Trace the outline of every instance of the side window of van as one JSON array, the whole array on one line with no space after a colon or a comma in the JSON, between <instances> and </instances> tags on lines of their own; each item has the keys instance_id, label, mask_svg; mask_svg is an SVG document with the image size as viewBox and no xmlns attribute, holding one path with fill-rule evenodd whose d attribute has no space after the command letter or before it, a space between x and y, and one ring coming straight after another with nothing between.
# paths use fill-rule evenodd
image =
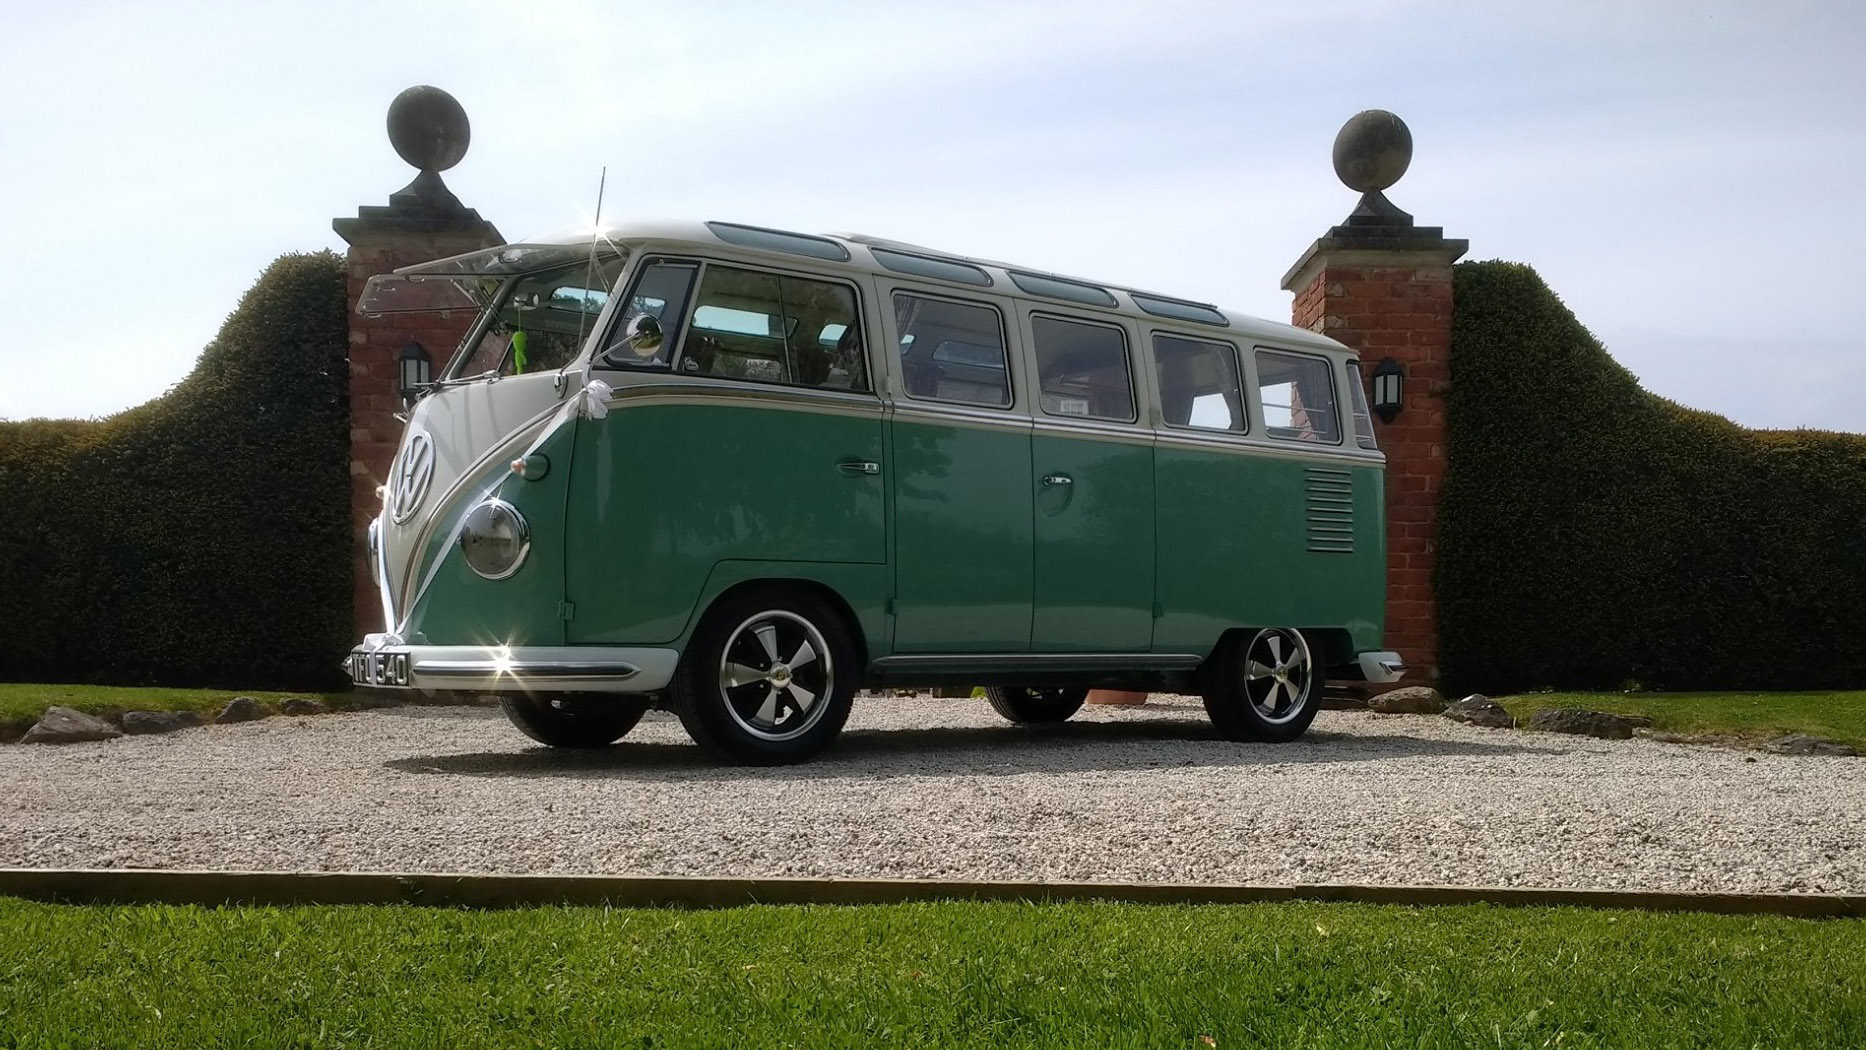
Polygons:
<instances>
[{"instance_id":1,"label":"side window of van","mask_svg":"<svg viewBox=\"0 0 1866 1050\"><path fill-rule=\"evenodd\" d=\"M1377 450L1378 446L1373 429L1359 362L1350 360L1344 363L1345 378L1349 393L1356 443L1362 449Z\"/></svg>"},{"instance_id":2,"label":"side window of van","mask_svg":"<svg viewBox=\"0 0 1866 1050\"><path fill-rule=\"evenodd\" d=\"M855 291L846 285L709 263L702 274L687 332L680 349L679 372L816 388L864 391L870 390Z\"/></svg>"},{"instance_id":3,"label":"side window of van","mask_svg":"<svg viewBox=\"0 0 1866 1050\"><path fill-rule=\"evenodd\" d=\"M1236 352L1231 345L1162 334L1154 336L1154 353L1164 420L1169 426L1243 432L1247 429Z\"/></svg>"},{"instance_id":4,"label":"side window of van","mask_svg":"<svg viewBox=\"0 0 1866 1050\"><path fill-rule=\"evenodd\" d=\"M1119 328L1038 315L1031 318L1041 391L1040 404L1045 414L1131 422L1136 418L1124 333Z\"/></svg>"},{"instance_id":5,"label":"side window of van","mask_svg":"<svg viewBox=\"0 0 1866 1050\"><path fill-rule=\"evenodd\" d=\"M655 260L642 267L630 288L626 304L612 325L603 346L602 357L607 363L639 367L666 367L679 332L688 298L698 271L697 263ZM643 318L653 321L644 329Z\"/></svg>"},{"instance_id":6,"label":"side window of van","mask_svg":"<svg viewBox=\"0 0 1866 1050\"><path fill-rule=\"evenodd\" d=\"M998 311L986 305L955 302L898 292L892 297L900 340L898 349L906 396L916 399L945 401L992 407L1008 407L1012 399L1002 322Z\"/></svg>"},{"instance_id":7,"label":"side window of van","mask_svg":"<svg viewBox=\"0 0 1866 1050\"><path fill-rule=\"evenodd\" d=\"M1339 444L1341 437L1331 367L1326 359L1259 348L1256 352L1260 412L1268 436L1318 443Z\"/></svg>"}]
</instances>

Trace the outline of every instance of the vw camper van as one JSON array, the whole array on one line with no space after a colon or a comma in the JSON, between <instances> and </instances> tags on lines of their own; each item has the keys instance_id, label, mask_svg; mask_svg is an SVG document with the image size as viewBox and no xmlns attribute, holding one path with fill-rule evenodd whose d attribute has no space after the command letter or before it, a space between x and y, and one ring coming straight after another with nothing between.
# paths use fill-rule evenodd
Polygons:
<instances>
[{"instance_id":1,"label":"vw camper van","mask_svg":"<svg viewBox=\"0 0 1866 1050\"><path fill-rule=\"evenodd\" d=\"M1289 741L1314 719L1325 679L1395 681L1404 668L1382 645L1385 575L1382 470L1354 352L1329 338L1190 300L858 235L820 236L724 222L612 226L492 248L374 277L358 307L365 312L473 308L478 318L443 372L414 401L368 542L387 628L358 645L346 665L360 686L496 693L517 729L547 746L599 748L622 738L651 706L674 710L694 740L728 761L762 764L804 761L836 737L862 688L983 684L995 709L1015 723L1067 720L1094 687L1199 693L1218 731L1234 739Z\"/></svg>"}]
</instances>

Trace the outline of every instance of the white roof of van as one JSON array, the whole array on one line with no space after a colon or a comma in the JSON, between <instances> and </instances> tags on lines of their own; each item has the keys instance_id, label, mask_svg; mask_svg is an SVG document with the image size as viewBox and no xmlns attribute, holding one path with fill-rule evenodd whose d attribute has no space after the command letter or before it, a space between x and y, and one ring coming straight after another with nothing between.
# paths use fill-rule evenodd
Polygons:
<instances>
[{"instance_id":1,"label":"white roof of van","mask_svg":"<svg viewBox=\"0 0 1866 1050\"><path fill-rule=\"evenodd\" d=\"M1348 349L1337 341L1308 330L1196 301L1142 290L1115 283L1092 280L858 234L805 234L735 223L688 221L636 221L559 229L505 245L396 269L396 274L430 276L507 275L573 263L588 258L593 248L600 254L629 250L647 244L717 245L779 257L805 257L878 274L897 276L902 272L879 263L869 249L897 252L939 262L950 262L984 270L998 293L1029 298L1054 298L1020 288L1013 274L1055 281L1110 293L1119 305L1099 307L1074 299L1056 299L1072 308L1112 309L1125 313L1142 313L1183 328L1234 332L1238 335L1340 351ZM1171 307L1221 315L1228 324L1194 321L1159 311ZM747 243L744 235L791 247ZM977 293L981 287L955 282L945 282ZM941 283L939 278L916 273L915 279ZM733 239L722 237L718 230L726 229ZM1149 305L1134 302L1137 295Z\"/></svg>"}]
</instances>

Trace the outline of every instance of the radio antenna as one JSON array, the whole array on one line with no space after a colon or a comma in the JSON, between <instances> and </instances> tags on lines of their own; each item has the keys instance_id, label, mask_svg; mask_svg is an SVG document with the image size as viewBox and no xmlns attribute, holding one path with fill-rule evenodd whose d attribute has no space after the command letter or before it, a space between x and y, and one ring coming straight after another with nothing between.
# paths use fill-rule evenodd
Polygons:
<instances>
[{"instance_id":1,"label":"radio antenna","mask_svg":"<svg viewBox=\"0 0 1866 1050\"><path fill-rule=\"evenodd\" d=\"M597 250L601 232L601 219L604 194L606 187L606 165L602 168L599 180L599 189L593 223L588 265L585 284L586 294L582 299L579 315L579 329L577 346L581 348L585 335L585 324L588 319L590 303L589 292L595 291ZM601 289L606 293L609 289Z\"/></svg>"}]
</instances>

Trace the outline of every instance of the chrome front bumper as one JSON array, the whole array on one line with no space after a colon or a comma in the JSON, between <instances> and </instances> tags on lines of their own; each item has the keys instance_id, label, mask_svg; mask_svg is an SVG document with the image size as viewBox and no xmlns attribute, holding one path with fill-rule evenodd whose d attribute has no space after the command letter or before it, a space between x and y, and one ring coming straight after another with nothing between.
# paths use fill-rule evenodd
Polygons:
<instances>
[{"instance_id":1,"label":"chrome front bumper","mask_svg":"<svg viewBox=\"0 0 1866 1050\"><path fill-rule=\"evenodd\" d=\"M342 664L355 685L376 688L405 688L417 690L651 693L668 687L679 658L677 650L657 648L570 646L504 647L408 645L373 636L350 653Z\"/></svg>"}]
</instances>

